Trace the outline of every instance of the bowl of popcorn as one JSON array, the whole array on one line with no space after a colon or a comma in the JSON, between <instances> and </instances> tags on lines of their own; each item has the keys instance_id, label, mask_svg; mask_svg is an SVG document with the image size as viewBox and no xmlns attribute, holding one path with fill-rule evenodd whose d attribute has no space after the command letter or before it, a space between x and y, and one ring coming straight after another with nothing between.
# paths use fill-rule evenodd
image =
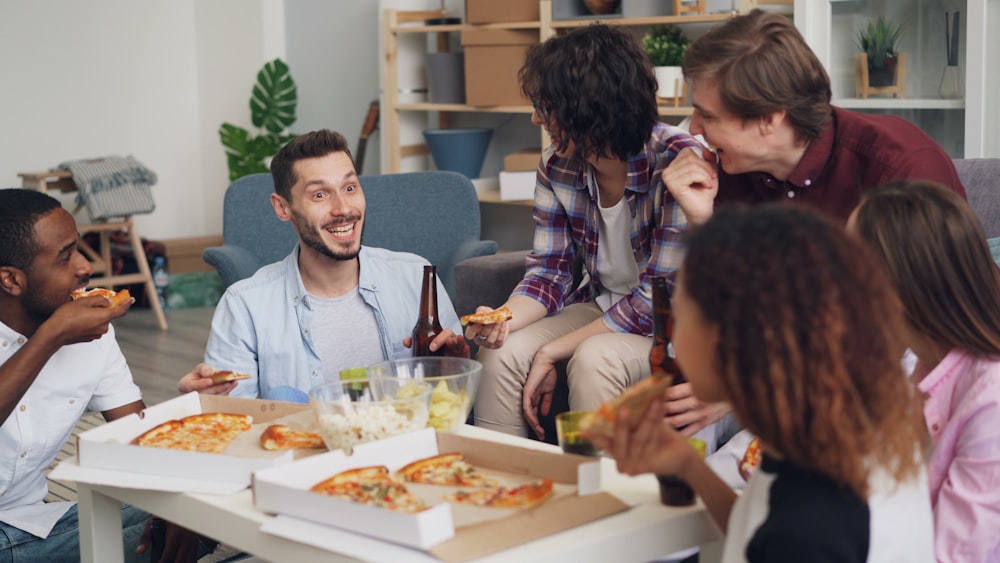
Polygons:
<instances>
[{"instance_id":1,"label":"bowl of popcorn","mask_svg":"<svg viewBox=\"0 0 1000 563\"><path fill-rule=\"evenodd\" d=\"M311 406L316 415L321 435L329 450L343 449L349 453L355 445L419 430L426 427L430 411L432 386L428 383L406 379L387 377L374 378L370 377L322 384L311 389L309 393Z\"/></svg>"},{"instance_id":2,"label":"bowl of popcorn","mask_svg":"<svg viewBox=\"0 0 1000 563\"><path fill-rule=\"evenodd\" d=\"M472 359L452 357L418 357L392 360L376 364L368 368L368 378L385 377L406 380L415 383L424 382L432 387L430 398L430 409L427 425L441 432L451 432L462 426L468 418L478 387L482 371L482 364ZM405 394L405 386L401 389Z\"/></svg>"}]
</instances>

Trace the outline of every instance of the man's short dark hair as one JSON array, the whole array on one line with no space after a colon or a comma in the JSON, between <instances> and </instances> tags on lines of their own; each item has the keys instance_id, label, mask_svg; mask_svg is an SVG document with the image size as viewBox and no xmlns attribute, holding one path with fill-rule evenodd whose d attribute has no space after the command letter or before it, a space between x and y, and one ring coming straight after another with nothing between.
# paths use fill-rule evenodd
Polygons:
<instances>
[{"instance_id":1,"label":"man's short dark hair","mask_svg":"<svg viewBox=\"0 0 1000 563\"><path fill-rule=\"evenodd\" d=\"M24 270L28 269L38 251L38 246L34 236L34 226L41 217L62 206L59 201L41 192L25 189L13 188L11 189L0 189L0 266L11 266Z\"/></svg>"},{"instance_id":2,"label":"man's short dark hair","mask_svg":"<svg viewBox=\"0 0 1000 563\"><path fill-rule=\"evenodd\" d=\"M291 189L297 180L293 168L294 164L299 160L322 157L332 153L343 152L350 158L353 166L354 162L347 141L343 135L328 129L322 129L301 135L288 142L277 154L272 160L270 167L276 193L286 199L290 199Z\"/></svg>"}]
</instances>

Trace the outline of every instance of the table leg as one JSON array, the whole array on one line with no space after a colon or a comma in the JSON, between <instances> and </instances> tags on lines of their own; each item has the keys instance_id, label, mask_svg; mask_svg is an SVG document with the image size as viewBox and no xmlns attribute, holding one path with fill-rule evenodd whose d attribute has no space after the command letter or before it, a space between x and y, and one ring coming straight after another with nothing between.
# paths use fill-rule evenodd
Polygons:
<instances>
[{"instance_id":1,"label":"table leg","mask_svg":"<svg viewBox=\"0 0 1000 563\"><path fill-rule=\"evenodd\" d=\"M78 483L78 511L81 559L82 563L108 563L121 562L125 559L122 535L121 502L117 500L92 490L88 484Z\"/></svg>"}]
</instances>

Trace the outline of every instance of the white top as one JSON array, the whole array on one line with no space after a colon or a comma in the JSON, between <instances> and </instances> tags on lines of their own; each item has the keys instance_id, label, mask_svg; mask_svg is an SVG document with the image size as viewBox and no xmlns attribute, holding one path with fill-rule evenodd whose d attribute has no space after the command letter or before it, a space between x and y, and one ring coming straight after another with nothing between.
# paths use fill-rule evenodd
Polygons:
<instances>
[{"instance_id":1,"label":"white top","mask_svg":"<svg viewBox=\"0 0 1000 563\"><path fill-rule=\"evenodd\" d=\"M624 196L615 205L608 207L598 206L600 211L599 238L597 257L597 270L601 290L595 301L603 312L607 311L613 304L630 293L633 287L639 285L639 271L631 245L629 209Z\"/></svg>"},{"instance_id":2,"label":"white top","mask_svg":"<svg viewBox=\"0 0 1000 563\"><path fill-rule=\"evenodd\" d=\"M115 339L113 327L98 340L63 347L52 356L0 429L0 521L45 538L58 520L74 503L43 503L47 490L46 475L48 467L69 437L81 415L87 410L106 411L138 401L142 398ZM4 363L26 344L27 338L0 322L0 364Z\"/></svg>"}]
</instances>

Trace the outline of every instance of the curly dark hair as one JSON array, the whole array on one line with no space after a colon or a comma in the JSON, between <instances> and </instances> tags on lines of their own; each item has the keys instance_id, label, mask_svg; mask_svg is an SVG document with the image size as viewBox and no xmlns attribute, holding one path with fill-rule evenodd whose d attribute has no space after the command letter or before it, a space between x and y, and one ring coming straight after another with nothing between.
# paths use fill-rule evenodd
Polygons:
<instances>
[{"instance_id":1,"label":"curly dark hair","mask_svg":"<svg viewBox=\"0 0 1000 563\"><path fill-rule=\"evenodd\" d=\"M905 309L907 322L917 331L935 342L984 356L1000 357L1000 272L993 261L982 226L970 205L957 193L941 184L924 180L906 180L893 182L865 193L851 223L855 231L872 246L888 271Z\"/></svg>"},{"instance_id":2,"label":"curly dark hair","mask_svg":"<svg viewBox=\"0 0 1000 563\"><path fill-rule=\"evenodd\" d=\"M868 497L870 467L882 468L900 481L918 474L923 453L923 410L914 388L903 373L900 361L904 351L902 306L869 248L828 219L801 207L769 204L751 208L735 207L722 209L692 234L680 281L707 321L719 328L718 364L721 380L737 416L750 431L796 465L834 480L863 499Z\"/></svg>"},{"instance_id":3,"label":"curly dark hair","mask_svg":"<svg viewBox=\"0 0 1000 563\"><path fill-rule=\"evenodd\" d=\"M641 151L648 140L658 119L656 96L657 83L648 57L636 40L625 29L599 24L575 29L563 36L556 36L530 48L519 74L522 92L556 124L561 135L562 151L572 140L579 156L600 155L626 160Z\"/></svg>"},{"instance_id":4,"label":"curly dark hair","mask_svg":"<svg viewBox=\"0 0 1000 563\"><path fill-rule=\"evenodd\" d=\"M0 266L11 266L27 272L38 250L38 245L34 236L34 227L39 218L62 206L59 201L46 194L34 190L16 189L0 189Z\"/></svg>"},{"instance_id":5,"label":"curly dark hair","mask_svg":"<svg viewBox=\"0 0 1000 563\"><path fill-rule=\"evenodd\" d=\"M354 161L347 141L342 134L327 129L323 129L303 134L293 139L283 146L272 160L270 166L276 193L287 200L291 198L291 189L297 180L293 168L294 164L299 160L322 157L332 153L345 152L354 166Z\"/></svg>"}]
</instances>

